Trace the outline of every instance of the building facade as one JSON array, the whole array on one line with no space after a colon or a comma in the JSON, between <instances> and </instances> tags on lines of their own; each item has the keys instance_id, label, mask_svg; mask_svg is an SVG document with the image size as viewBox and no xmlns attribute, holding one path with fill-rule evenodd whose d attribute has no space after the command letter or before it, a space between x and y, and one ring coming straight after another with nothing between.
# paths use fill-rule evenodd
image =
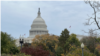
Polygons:
<instances>
[{"instance_id":1,"label":"building facade","mask_svg":"<svg viewBox=\"0 0 100 56\"><path fill-rule=\"evenodd\" d=\"M29 31L29 37L25 38L22 36L20 36L18 40L17 38L15 44L18 46L20 46L19 40L20 38L24 38L24 43L32 43L32 39L37 35L48 34L47 25L46 26L45 22L41 16L40 9L39 7L38 11L37 16L32 23L31 28ZM85 36L81 35L77 35L76 37L80 40L81 39Z\"/></svg>"}]
</instances>

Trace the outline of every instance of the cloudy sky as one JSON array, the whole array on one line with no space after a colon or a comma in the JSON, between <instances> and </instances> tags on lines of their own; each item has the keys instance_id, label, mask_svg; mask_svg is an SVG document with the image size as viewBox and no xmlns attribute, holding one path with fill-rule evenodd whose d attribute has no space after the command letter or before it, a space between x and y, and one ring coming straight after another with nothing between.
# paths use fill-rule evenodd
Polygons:
<instances>
[{"instance_id":1,"label":"cloudy sky","mask_svg":"<svg viewBox=\"0 0 100 56\"><path fill-rule=\"evenodd\" d=\"M26 34L25 37L28 37L29 35L29 30L31 29L31 25L33 21L37 16L38 9L40 6L41 17L45 20L47 27L48 30L50 34L54 34L59 36L61 34L62 30L64 30L66 28L71 32L69 33L73 33L81 35L87 35L87 33L84 33L82 30L88 31L88 29L95 29L98 27L94 25L88 26L84 26L83 22L84 23L88 21L86 19L90 18L86 15L88 14L90 16L91 16L93 12L93 9L88 5L90 4L85 4L85 2L83 1L1 1L1 31L6 32L15 38L19 38L20 34L22 35ZM71 26L71 28L68 27Z\"/></svg>"}]
</instances>

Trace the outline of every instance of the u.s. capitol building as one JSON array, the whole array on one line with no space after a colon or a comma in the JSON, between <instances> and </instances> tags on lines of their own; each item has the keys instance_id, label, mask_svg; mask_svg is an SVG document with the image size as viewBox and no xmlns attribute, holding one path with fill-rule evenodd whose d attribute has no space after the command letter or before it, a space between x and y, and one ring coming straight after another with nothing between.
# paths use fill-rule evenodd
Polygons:
<instances>
[{"instance_id":1,"label":"u.s. capitol building","mask_svg":"<svg viewBox=\"0 0 100 56\"><path fill-rule=\"evenodd\" d=\"M33 24L32 22L31 29L29 31L29 37L25 38L24 39L24 44L26 42L31 43L33 38L37 35L48 34L47 25L46 25L44 20L42 19L40 11L40 7L38 10L38 14L36 18L35 20L34 18ZM16 45L19 46L20 45L19 40L18 38L16 41ZM20 36L20 38L23 38L23 36Z\"/></svg>"},{"instance_id":2,"label":"u.s. capitol building","mask_svg":"<svg viewBox=\"0 0 100 56\"><path fill-rule=\"evenodd\" d=\"M25 38L24 39L24 44L25 42L28 43L32 43L32 39L37 35L48 34L47 25L46 25L44 20L42 19L40 11L40 7L38 10L38 13L36 14L38 14L36 18L35 20L34 18L33 24L32 22L31 29L29 31L29 37ZM16 39L15 45L16 44L18 46L20 46L19 39ZM79 40L84 36L81 35L77 35L77 37ZM23 36L18 37L21 38L23 38Z\"/></svg>"}]
</instances>

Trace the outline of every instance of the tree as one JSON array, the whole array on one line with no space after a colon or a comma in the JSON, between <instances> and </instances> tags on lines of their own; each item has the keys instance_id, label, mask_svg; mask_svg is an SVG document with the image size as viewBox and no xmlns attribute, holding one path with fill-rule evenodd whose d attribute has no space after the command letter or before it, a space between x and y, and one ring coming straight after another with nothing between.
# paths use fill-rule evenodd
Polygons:
<instances>
[{"instance_id":1,"label":"tree","mask_svg":"<svg viewBox=\"0 0 100 56\"><path fill-rule=\"evenodd\" d=\"M10 52L8 53L12 54L15 54L20 52L17 47L10 47Z\"/></svg>"},{"instance_id":2,"label":"tree","mask_svg":"<svg viewBox=\"0 0 100 56\"><path fill-rule=\"evenodd\" d=\"M76 34L71 34L69 40L67 41L69 41L71 45L80 46L80 41L79 41L77 37L76 39Z\"/></svg>"},{"instance_id":3,"label":"tree","mask_svg":"<svg viewBox=\"0 0 100 56\"><path fill-rule=\"evenodd\" d=\"M60 55L64 53L64 52L63 48L59 46L58 48L57 46L56 55L58 56L62 56Z\"/></svg>"},{"instance_id":4,"label":"tree","mask_svg":"<svg viewBox=\"0 0 100 56\"><path fill-rule=\"evenodd\" d=\"M29 47L29 44L28 43L24 43L23 46L25 47Z\"/></svg>"},{"instance_id":5,"label":"tree","mask_svg":"<svg viewBox=\"0 0 100 56\"><path fill-rule=\"evenodd\" d=\"M96 37L96 42L99 43L100 43L100 37L98 37L97 39Z\"/></svg>"},{"instance_id":6,"label":"tree","mask_svg":"<svg viewBox=\"0 0 100 56\"><path fill-rule=\"evenodd\" d=\"M77 39L75 34L71 34L67 41L66 42L65 46L67 47L66 50L67 52L65 53L69 53L72 49L73 50L75 49L71 48L72 46L79 47L80 45L80 40L79 42L78 37Z\"/></svg>"},{"instance_id":7,"label":"tree","mask_svg":"<svg viewBox=\"0 0 100 56\"><path fill-rule=\"evenodd\" d=\"M44 50L43 46L40 45L36 47L24 47L21 49L21 53L25 53L26 55L37 56L48 56L49 55L49 51L45 50Z\"/></svg>"},{"instance_id":8,"label":"tree","mask_svg":"<svg viewBox=\"0 0 100 56\"><path fill-rule=\"evenodd\" d=\"M90 28L88 32L87 32L83 30L82 31L86 32L84 33L88 33L89 36L94 37L99 37L100 35L100 33L95 31L96 30L91 29Z\"/></svg>"},{"instance_id":9,"label":"tree","mask_svg":"<svg viewBox=\"0 0 100 56\"><path fill-rule=\"evenodd\" d=\"M90 29L89 32L84 32L89 34L89 36L84 36L81 40L81 42L84 42L90 50L92 52L95 54L95 51L96 45L100 43L99 39L99 35L100 33L94 32L96 30ZM89 48L89 46L90 46L90 47Z\"/></svg>"},{"instance_id":10,"label":"tree","mask_svg":"<svg viewBox=\"0 0 100 56\"><path fill-rule=\"evenodd\" d=\"M58 46L62 47L64 51L64 55L66 52L66 46L65 46L67 39L68 41L69 35L69 31L66 29L64 29L64 32L63 30L60 36Z\"/></svg>"},{"instance_id":11,"label":"tree","mask_svg":"<svg viewBox=\"0 0 100 56\"><path fill-rule=\"evenodd\" d=\"M100 56L100 44L97 44L96 48L95 49L95 54L96 56Z\"/></svg>"},{"instance_id":12,"label":"tree","mask_svg":"<svg viewBox=\"0 0 100 56\"><path fill-rule=\"evenodd\" d=\"M94 51L97 56L100 56L100 37L96 38L96 46L95 51Z\"/></svg>"},{"instance_id":13,"label":"tree","mask_svg":"<svg viewBox=\"0 0 100 56\"><path fill-rule=\"evenodd\" d=\"M55 49L57 48L58 40L58 36L54 35L46 34L44 35L36 35L34 39L32 40L33 42L32 41L32 46L36 47L37 46L40 44L44 45L46 48L45 49L49 50L51 54L55 53Z\"/></svg>"},{"instance_id":14,"label":"tree","mask_svg":"<svg viewBox=\"0 0 100 56\"><path fill-rule=\"evenodd\" d=\"M90 52L94 53L95 48L96 46L95 47L96 43L94 43L94 39L97 39L94 37L89 36L87 37L83 37L80 41L84 43L86 47L90 50Z\"/></svg>"},{"instance_id":15,"label":"tree","mask_svg":"<svg viewBox=\"0 0 100 56\"><path fill-rule=\"evenodd\" d=\"M94 12L93 15L95 17L91 17L87 20L89 21L84 24L86 25L90 25L94 23L95 23L98 28L98 29L94 29L97 30L99 29L100 30L100 26L99 22L100 20L100 16L98 17L99 14L96 13L100 12L100 2L98 1L85 1L85 3L90 5ZM93 22L90 23L90 19L91 21L93 18Z\"/></svg>"},{"instance_id":16,"label":"tree","mask_svg":"<svg viewBox=\"0 0 100 56\"><path fill-rule=\"evenodd\" d=\"M15 47L16 47L13 37L12 37L6 33L2 32L1 33L1 53L11 53L12 52L13 54L13 51L11 51L12 47ZM14 49L15 49L16 48L14 48Z\"/></svg>"},{"instance_id":17,"label":"tree","mask_svg":"<svg viewBox=\"0 0 100 56\"><path fill-rule=\"evenodd\" d=\"M75 50L72 51L67 54L66 56L82 56L82 50L79 46L78 48L74 47ZM87 51L84 47L84 56L96 56L88 50Z\"/></svg>"}]
</instances>

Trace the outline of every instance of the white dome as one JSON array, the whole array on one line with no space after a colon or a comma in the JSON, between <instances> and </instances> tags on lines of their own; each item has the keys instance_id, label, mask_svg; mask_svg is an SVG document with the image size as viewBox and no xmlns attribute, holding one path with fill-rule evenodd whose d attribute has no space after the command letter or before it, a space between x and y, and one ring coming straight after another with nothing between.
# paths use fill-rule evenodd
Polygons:
<instances>
[{"instance_id":1,"label":"white dome","mask_svg":"<svg viewBox=\"0 0 100 56\"><path fill-rule=\"evenodd\" d=\"M40 14L40 9L39 7L38 16L36 18L36 20L35 18L31 26L30 32L30 36L28 37L34 37L34 36L39 34L39 35L43 34L47 34L48 33L47 26L45 23L45 22L40 15L41 13Z\"/></svg>"},{"instance_id":2,"label":"white dome","mask_svg":"<svg viewBox=\"0 0 100 56\"><path fill-rule=\"evenodd\" d=\"M45 22L40 15L40 10L39 8L38 15L36 18L35 20L34 18L33 24L32 22L31 29L29 31L30 33L28 34L30 34L28 38L24 38L24 43L27 42L28 43L32 43L32 39L37 35L48 34L47 25L46 26ZM19 46L20 46L19 39L16 40L16 45ZM20 35L20 37L21 37L21 36Z\"/></svg>"},{"instance_id":3,"label":"white dome","mask_svg":"<svg viewBox=\"0 0 100 56\"><path fill-rule=\"evenodd\" d=\"M44 20L42 18L40 14L42 13L40 13L40 9L39 7L38 16L34 19L33 24L37 24L35 23L39 24L43 23L42 24L44 23L46 25Z\"/></svg>"},{"instance_id":4,"label":"white dome","mask_svg":"<svg viewBox=\"0 0 100 56\"><path fill-rule=\"evenodd\" d=\"M41 22L46 22L40 17L36 17L38 18L34 19L33 23L38 21Z\"/></svg>"},{"instance_id":5,"label":"white dome","mask_svg":"<svg viewBox=\"0 0 100 56\"><path fill-rule=\"evenodd\" d=\"M34 19L33 24L45 24L46 25L44 20L40 17L36 17L38 18Z\"/></svg>"},{"instance_id":6,"label":"white dome","mask_svg":"<svg viewBox=\"0 0 100 56\"><path fill-rule=\"evenodd\" d=\"M47 28L47 25L45 24L45 21L42 19L42 17L40 16L41 13L40 13L40 8L38 12L38 16L34 20L31 26L31 30L48 30L46 29ZM42 28L41 27L42 27ZM44 27L44 28L43 27ZM41 29L40 28L41 28Z\"/></svg>"}]
</instances>

